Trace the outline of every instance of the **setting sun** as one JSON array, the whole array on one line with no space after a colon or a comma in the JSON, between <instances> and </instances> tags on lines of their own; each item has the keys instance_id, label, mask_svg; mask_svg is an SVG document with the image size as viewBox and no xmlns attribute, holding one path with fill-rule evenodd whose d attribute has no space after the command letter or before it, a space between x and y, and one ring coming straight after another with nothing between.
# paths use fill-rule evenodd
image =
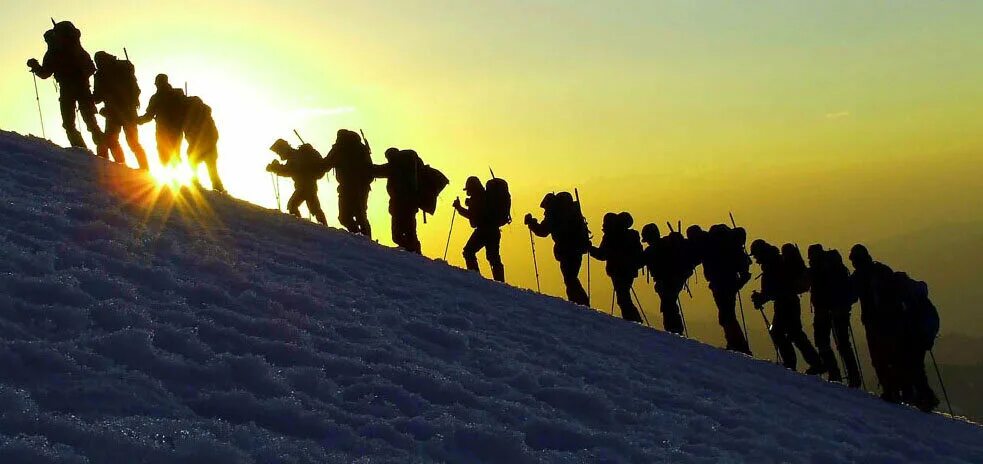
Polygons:
<instances>
[{"instance_id":1,"label":"setting sun","mask_svg":"<svg viewBox=\"0 0 983 464\"><path fill-rule=\"evenodd\" d=\"M171 166L167 166L155 165L151 167L150 174L159 185L175 188L190 187L194 178L194 174L186 162Z\"/></svg>"}]
</instances>

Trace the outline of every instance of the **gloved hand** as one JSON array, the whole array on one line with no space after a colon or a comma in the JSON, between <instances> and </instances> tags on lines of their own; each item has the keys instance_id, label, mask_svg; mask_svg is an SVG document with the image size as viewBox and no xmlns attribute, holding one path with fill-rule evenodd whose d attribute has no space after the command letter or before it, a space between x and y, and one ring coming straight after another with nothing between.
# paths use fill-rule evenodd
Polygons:
<instances>
[{"instance_id":1,"label":"gloved hand","mask_svg":"<svg viewBox=\"0 0 983 464\"><path fill-rule=\"evenodd\" d=\"M268 172L274 172L280 168L281 164L277 160L273 160L272 162L267 165L266 170Z\"/></svg>"},{"instance_id":2,"label":"gloved hand","mask_svg":"<svg viewBox=\"0 0 983 464\"><path fill-rule=\"evenodd\" d=\"M534 224L536 221L533 217L531 213L527 213L524 217L524 224L528 226Z\"/></svg>"},{"instance_id":3,"label":"gloved hand","mask_svg":"<svg viewBox=\"0 0 983 464\"><path fill-rule=\"evenodd\" d=\"M33 58L32 58L27 61L27 65L31 70L32 72L36 72L41 66L37 59Z\"/></svg>"},{"instance_id":4,"label":"gloved hand","mask_svg":"<svg viewBox=\"0 0 983 464\"><path fill-rule=\"evenodd\" d=\"M461 208L460 198L455 198L453 205L456 208Z\"/></svg>"},{"instance_id":5,"label":"gloved hand","mask_svg":"<svg viewBox=\"0 0 983 464\"><path fill-rule=\"evenodd\" d=\"M739 271L738 276L738 289L742 288L750 281L751 277L750 272L744 271Z\"/></svg>"},{"instance_id":6,"label":"gloved hand","mask_svg":"<svg viewBox=\"0 0 983 464\"><path fill-rule=\"evenodd\" d=\"M751 299L753 304L756 309L763 309L765 303L763 295L756 291L751 293Z\"/></svg>"}]
</instances>

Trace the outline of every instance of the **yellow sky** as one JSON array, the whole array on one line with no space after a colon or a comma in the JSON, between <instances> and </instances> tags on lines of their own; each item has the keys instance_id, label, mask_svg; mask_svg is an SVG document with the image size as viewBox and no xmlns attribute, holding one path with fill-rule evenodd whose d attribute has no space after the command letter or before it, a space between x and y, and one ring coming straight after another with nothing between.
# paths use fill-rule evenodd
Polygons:
<instances>
[{"instance_id":1,"label":"yellow sky","mask_svg":"<svg viewBox=\"0 0 983 464\"><path fill-rule=\"evenodd\" d=\"M144 103L153 92L153 75L163 71L211 105L221 133L220 168L231 194L268 207L274 205L270 181L263 168L274 156L266 148L278 137L290 139L294 127L325 153L337 128L365 129L379 161L386 146L413 148L452 179L437 216L420 229L426 255L440 256L450 221L450 203L470 173L486 177L489 166L512 183L516 215L539 212L538 202L544 192L580 187L589 221L596 224L605 211L631 210L638 224L682 220L685 224L723 222L731 210L752 236L807 245L817 240L843 249L858 241L871 243L873 254L928 281L943 312L943 330L971 332L983 330L983 319L972 302L983 286L974 265L982 255L983 211L980 206L983 135L983 47L977 27L983 22L983 4L962 2L675 2L493 1L480 3L431 0L329 4L312 1L93 2L47 1L4 4L0 128L39 134L32 84L23 61L43 55L48 16L73 20L83 31L83 44L90 52L128 49L142 83ZM528 236L520 223L505 229L503 248L509 282L534 288ZM49 138L64 143L52 84L39 83ZM709 301L700 292L686 315L692 322L712 324L698 337L720 343ZM370 217L382 242L389 243L385 190L380 182L370 198ZM544 291L563 294L547 240L538 240ZM322 200L331 223L337 226L334 182L322 183ZM468 227L460 221L452 238L450 261L458 266ZM599 264L594 266L595 301L608 301L610 290ZM641 282L636 285L651 318L660 322L654 293ZM152 148L152 126L143 127L143 141ZM944 236L952 248L938 248L937 237Z\"/></svg>"}]
</instances>

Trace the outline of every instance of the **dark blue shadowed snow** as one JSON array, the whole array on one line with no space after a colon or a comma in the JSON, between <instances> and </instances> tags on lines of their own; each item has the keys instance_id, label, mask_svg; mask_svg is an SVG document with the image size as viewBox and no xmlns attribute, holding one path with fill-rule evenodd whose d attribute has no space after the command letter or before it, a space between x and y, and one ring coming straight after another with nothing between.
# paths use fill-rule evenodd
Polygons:
<instances>
[{"instance_id":1,"label":"dark blue shadowed snow","mask_svg":"<svg viewBox=\"0 0 983 464\"><path fill-rule=\"evenodd\" d=\"M0 132L0 463L36 463L607 462L983 463L983 432L978 426L883 403L869 395L575 307L564 302L490 282L460 270L240 202L207 194L208 206L182 211L167 196L153 209L127 199L134 187L147 186L134 172L14 134Z\"/></svg>"}]
</instances>

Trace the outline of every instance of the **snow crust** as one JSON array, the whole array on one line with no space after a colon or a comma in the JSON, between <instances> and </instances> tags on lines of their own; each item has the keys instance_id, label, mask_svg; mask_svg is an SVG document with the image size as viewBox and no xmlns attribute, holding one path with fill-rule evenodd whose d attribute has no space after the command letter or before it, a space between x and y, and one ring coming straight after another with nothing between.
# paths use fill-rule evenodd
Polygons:
<instances>
[{"instance_id":1,"label":"snow crust","mask_svg":"<svg viewBox=\"0 0 983 464\"><path fill-rule=\"evenodd\" d=\"M884 403L870 395L579 308L557 299L501 285L449 266L208 192L204 205L185 210L166 193L152 208L132 192L149 187L148 180L129 170L36 140L0 131L0 463L109 463L534 462L983 463L983 431L974 424Z\"/></svg>"}]
</instances>

